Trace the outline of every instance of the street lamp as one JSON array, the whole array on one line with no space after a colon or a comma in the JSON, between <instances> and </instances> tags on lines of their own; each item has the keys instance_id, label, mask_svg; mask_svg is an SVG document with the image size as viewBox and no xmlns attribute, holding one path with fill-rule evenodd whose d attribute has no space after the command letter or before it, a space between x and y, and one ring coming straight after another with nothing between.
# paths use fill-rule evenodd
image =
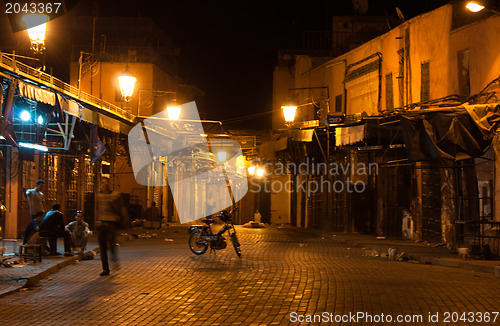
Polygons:
<instances>
[{"instance_id":1,"label":"street lamp","mask_svg":"<svg viewBox=\"0 0 500 326\"><path fill-rule=\"evenodd\" d=\"M42 14L29 14L22 17L22 19L26 26L31 43L30 49L31 49L36 53L42 53L45 48L44 39L45 41L46 24L49 20L49 16Z\"/></svg>"},{"instance_id":2,"label":"street lamp","mask_svg":"<svg viewBox=\"0 0 500 326\"><path fill-rule=\"evenodd\" d=\"M472 1L467 3L466 8L472 12L478 12L485 8L484 6L476 2L475 2Z\"/></svg>"},{"instance_id":3,"label":"street lamp","mask_svg":"<svg viewBox=\"0 0 500 326\"><path fill-rule=\"evenodd\" d=\"M126 102L129 102L132 96L136 81L136 79L129 70L128 65L127 65L124 72L118 78L122 95L122 100Z\"/></svg>"},{"instance_id":4,"label":"street lamp","mask_svg":"<svg viewBox=\"0 0 500 326\"><path fill-rule=\"evenodd\" d=\"M168 113L168 118L171 120L179 120L181 109L179 106L174 105L172 106L167 107Z\"/></svg>"},{"instance_id":5,"label":"street lamp","mask_svg":"<svg viewBox=\"0 0 500 326\"><path fill-rule=\"evenodd\" d=\"M476 13L483 10L484 9L488 11L492 12L496 14L500 14L500 12L494 9L488 7L488 8L483 5L485 3L481 1L469 1L466 5L465 7L470 11Z\"/></svg>"},{"instance_id":6,"label":"street lamp","mask_svg":"<svg viewBox=\"0 0 500 326\"><path fill-rule=\"evenodd\" d=\"M293 105L287 105L281 107L283 111L284 116L286 125L288 126L292 124L294 120L297 108L297 106Z\"/></svg>"}]
</instances>

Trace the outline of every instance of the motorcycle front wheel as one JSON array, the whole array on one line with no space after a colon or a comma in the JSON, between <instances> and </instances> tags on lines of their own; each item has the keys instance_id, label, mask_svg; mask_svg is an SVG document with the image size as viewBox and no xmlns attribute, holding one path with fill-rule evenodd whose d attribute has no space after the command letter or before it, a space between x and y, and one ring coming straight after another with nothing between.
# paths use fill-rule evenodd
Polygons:
<instances>
[{"instance_id":1,"label":"motorcycle front wheel","mask_svg":"<svg viewBox=\"0 0 500 326\"><path fill-rule=\"evenodd\" d=\"M239 241L237 236L236 233L232 233L230 236L230 238L236 253L240 258L241 256L241 250Z\"/></svg>"},{"instance_id":2,"label":"motorcycle front wheel","mask_svg":"<svg viewBox=\"0 0 500 326\"><path fill-rule=\"evenodd\" d=\"M202 231L198 229L193 231L190 235L189 240L189 245L190 249L193 253L197 255L201 255L205 253L207 251L208 247L208 243L204 240L200 238L201 232Z\"/></svg>"}]
</instances>

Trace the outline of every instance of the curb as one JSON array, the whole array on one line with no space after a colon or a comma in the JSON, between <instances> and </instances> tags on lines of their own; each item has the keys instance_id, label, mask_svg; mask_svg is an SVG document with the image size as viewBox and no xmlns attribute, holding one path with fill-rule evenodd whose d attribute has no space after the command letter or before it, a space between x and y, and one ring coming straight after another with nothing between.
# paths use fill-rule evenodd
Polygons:
<instances>
[{"instance_id":1,"label":"curb","mask_svg":"<svg viewBox=\"0 0 500 326\"><path fill-rule=\"evenodd\" d=\"M30 277L23 277L18 279L17 281L23 281L22 284L15 285L10 289L0 292L0 297L2 297L12 293L20 291L23 288L31 287L37 284L43 279L65 267L73 264L81 258L77 255L75 256L67 258L53 266L34 275ZM101 248L92 249L94 252L99 253Z\"/></svg>"},{"instance_id":2,"label":"curb","mask_svg":"<svg viewBox=\"0 0 500 326\"><path fill-rule=\"evenodd\" d=\"M480 260L475 263L457 258L450 258L440 257L439 254L431 255L423 253L419 255L413 254L412 255L411 250L408 254L413 256L421 264L430 264L445 267L454 268L478 272L490 274L500 277L500 262L496 261L497 267L492 265L495 261L482 261L485 262L491 262L491 264L486 263L482 264ZM358 242L354 240L346 240L344 243L350 246L360 248L364 247L369 248L391 247L398 247L398 245L393 245L384 243L376 244L369 242ZM409 244L406 248L416 249L425 248Z\"/></svg>"}]
</instances>

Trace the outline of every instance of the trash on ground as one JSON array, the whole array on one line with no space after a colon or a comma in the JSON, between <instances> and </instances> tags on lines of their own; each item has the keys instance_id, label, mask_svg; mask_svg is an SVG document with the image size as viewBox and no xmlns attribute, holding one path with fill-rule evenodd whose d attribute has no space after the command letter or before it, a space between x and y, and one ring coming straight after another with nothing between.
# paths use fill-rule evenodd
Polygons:
<instances>
[{"instance_id":1,"label":"trash on ground","mask_svg":"<svg viewBox=\"0 0 500 326\"><path fill-rule=\"evenodd\" d=\"M164 241L169 242L173 242L174 240L173 239L165 238Z\"/></svg>"},{"instance_id":2,"label":"trash on ground","mask_svg":"<svg viewBox=\"0 0 500 326\"><path fill-rule=\"evenodd\" d=\"M371 249L373 250L366 250L363 252L363 256L372 257L377 257L379 256L379 252L375 249Z\"/></svg>"},{"instance_id":3,"label":"trash on ground","mask_svg":"<svg viewBox=\"0 0 500 326\"><path fill-rule=\"evenodd\" d=\"M399 261L409 261L410 259L410 257L404 252L403 252L397 256L396 260Z\"/></svg>"}]
</instances>

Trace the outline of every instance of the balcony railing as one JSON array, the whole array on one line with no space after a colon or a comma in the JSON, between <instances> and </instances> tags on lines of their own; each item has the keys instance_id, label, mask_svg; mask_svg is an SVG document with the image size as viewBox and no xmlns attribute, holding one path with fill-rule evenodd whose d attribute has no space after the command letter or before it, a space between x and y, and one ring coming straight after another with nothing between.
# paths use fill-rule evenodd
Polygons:
<instances>
[{"instance_id":1,"label":"balcony railing","mask_svg":"<svg viewBox=\"0 0 500 326\"><path fill-rule=\"evenodd\" d=\"M36 69L14 59L8 54L0 52L0 67L4 68L18 75L29 78L38 83L67 95L74 99L82 101L96 108L110 113L130 122L134 122L135 116L129 112L110 103L79 90L75 87L52 76L42 71Z\"/></svg>"}]
</instances>

